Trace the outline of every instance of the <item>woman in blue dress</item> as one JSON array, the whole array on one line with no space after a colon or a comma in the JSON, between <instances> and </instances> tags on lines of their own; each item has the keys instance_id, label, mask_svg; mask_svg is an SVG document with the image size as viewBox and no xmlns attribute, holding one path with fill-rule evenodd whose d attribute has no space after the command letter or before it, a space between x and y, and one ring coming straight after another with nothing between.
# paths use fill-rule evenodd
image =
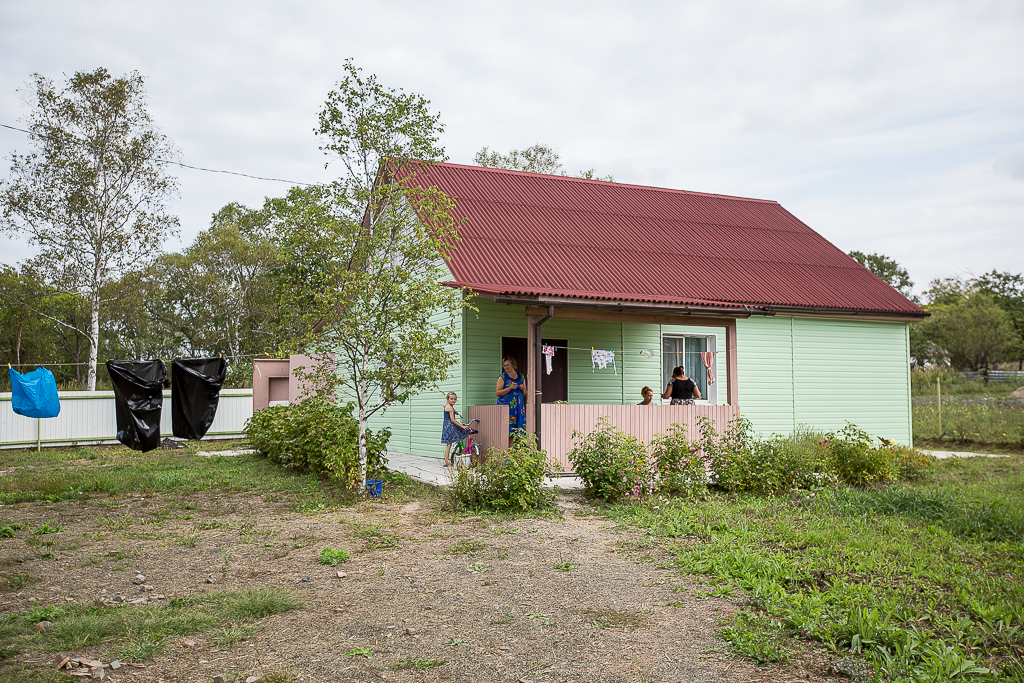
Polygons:
<instances>
[{"instance_id":1,"label":"woman in blue dress","mask_svg":"<svg viewBox=\"0 0 1024 683\"><path fill-rule=\"evenodd\" d=\"M446 397L446 402L444 408L444 418L442 430L441 443L446 444L444 460L446 465L454 465L454 458L448 458L453 444L461 442L470 433L470 429L458 421L454 407L457 401L457 395L453 392L449 392Z\"/></svg>"},{"instance_id":2,"label":"woman in blue dress","mask_svg":"<svg viewBox=\"0 0 1024 683\"><path fill-rule=\"evenodd\" d=\"M496 387L497 405L507 405L509 410L509 446L510 448L516 435L525 433L525 378L517 372L517 364L514 358L506 357L502 361L503 372L497 380Z\"/></svg>"}]
</instances>

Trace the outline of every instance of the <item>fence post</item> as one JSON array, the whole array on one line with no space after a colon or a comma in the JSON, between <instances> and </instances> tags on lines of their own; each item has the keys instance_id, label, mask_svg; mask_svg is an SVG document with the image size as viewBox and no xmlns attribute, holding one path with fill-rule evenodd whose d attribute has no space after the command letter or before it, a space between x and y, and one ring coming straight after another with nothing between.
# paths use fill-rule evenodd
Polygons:
<instances>
[{"instance_id":1,"label":"fence post","mask_svg":"<svg viewBox=\"0 0 1024 683\"><path fill-rule=\"evenodd\" d=\"M938 417L939 439L940 441L942 437L942 420L941 415L942 411L941 398L941 378L937 378L937 395Z\"/></svg>"}]
</instances>

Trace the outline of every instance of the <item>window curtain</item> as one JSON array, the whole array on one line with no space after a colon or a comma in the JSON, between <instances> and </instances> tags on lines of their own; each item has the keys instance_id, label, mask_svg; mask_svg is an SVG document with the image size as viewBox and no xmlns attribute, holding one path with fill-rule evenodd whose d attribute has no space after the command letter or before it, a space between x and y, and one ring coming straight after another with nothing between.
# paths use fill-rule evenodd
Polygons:
<instances>
[{"instance_id":1,"label":"window curtain","mask_svg":"<svg viewBox=\"0 0 1024 683\"><path fill-rule=\"evenodd\" d=\"M662 385L659 392L664 390L672 376L672 370L678 366L684 366L686 375L695 382L703 398L707 399L707 371L700 356L700 352L706 352L708 343L707 337L663 337L663 360L662 364L663 376Z\"/></svg>"}]
</instances>

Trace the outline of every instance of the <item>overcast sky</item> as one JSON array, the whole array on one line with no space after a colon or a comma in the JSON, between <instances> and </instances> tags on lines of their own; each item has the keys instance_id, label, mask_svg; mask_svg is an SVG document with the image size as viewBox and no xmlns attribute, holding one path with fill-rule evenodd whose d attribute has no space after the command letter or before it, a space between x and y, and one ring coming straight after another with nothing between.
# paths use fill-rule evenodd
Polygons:
<instances>
[{"instance_id":1,"label":"overcast sky","mask_svg":"<svg viewBox=\"0 0 1024 683\"><path fill-rule=\"evenodd\" d=\"M905 265L920 291L931 278L999 270L1024 271L1024 1L885 1L669 2L184 2L0 0L0 123L16 126L27 111L20 93L34 72L56 79L103 65L117 76L134 69L144 76L153 120L180 147L184 163L313 183L333 177L313 133L318 112L348 56L385 85L425 95L446 126L443 143L452 162L469 163L483 145L501 151L542 142L557 148L569 172L591 168L629 183L775 200L842 249L884 253ZM266 196L280 196L289 185L179 169L180 197L172 207L181 220L181 239L166 244L169 250L188 244L215 211L231 200L258 207ZM7 174L10 152L29 150L25 135L0 128L1 177ZM23 241L0 239L0 260L13 263L32 254Z\"/></svg>"}]
</instances>

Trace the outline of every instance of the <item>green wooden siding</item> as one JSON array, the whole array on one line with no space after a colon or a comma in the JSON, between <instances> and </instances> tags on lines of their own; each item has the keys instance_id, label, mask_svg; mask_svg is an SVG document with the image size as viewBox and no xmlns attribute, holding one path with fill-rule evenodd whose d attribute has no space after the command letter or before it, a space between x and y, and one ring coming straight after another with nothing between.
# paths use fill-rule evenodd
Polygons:
<instances>
[{"instance_id":1,"label":"green wooden siding","mask_svg":"<svg viewBox=\"0 0 1024 683\"><path fill-rule=\"evenodd\" d=\"M753 421L756 428L763 433L791 433L794 428L792 332L789 318L776 316L763 318L759 317L737 321L737 352L738 402L742 413Z\"/></svg>"},{"instance_id":2,"label":"green wooden siding","mask_svg":"<svg viewBox=\"0 0 1024 683\"><path fill-rule=\"evenodd\" d=\"M621 402L625 405L642 402L641 389L648 385L655 393L655 402L660 402L660 395L664 388L661 384L661 326L635 323L624 323L622 326L624 335L623 378L625 399ZM644 350L653 350L653 357L647 358L640 352Z\"/></svg>"},{"instance_id":3,"label":"green wooden siding","mask_svg":"<svg viewBox=\"0 0 1024 683\"><path fill-rule=\"evenodd\" d=\"M911 438L907 330L906 324L772 316L737 321L737 347L740 408L761 434L789 434L800 428L830 430L842 428L847 419L870 433L908 444ZM542 325L542 337L568 340L568 373L569 402L577 404L632 404L640 401L640 390L645 384L661 392L661 334L718 334L718 403L725 404L728 393L724 327L698 327L553 319ZM528 337L527 320L523 307L476 299L477 311L466 311L461 318L462 340L446 346L450 354L463 353L440 390L421 393L403 405L393 407L370 422L373 429L387 425L392 429L391 450L417 455L439 457L444 452L439 440L445 391L459 392L458 410L495 403L494 386L500 371L501 337ZM611 370L591 370L590 348L616 349L617 375ZM640 352L646 348L655 351L648 359Z\"/></svg>"},{"instance_id":4,"label":"green wooden siding","mask_svg":"<svg viewBox=\"0 0 1024 683\"><path fill-rule=\"evenodd\" d=\"M907 324L776 316L766 318L756 317L738 321L737 338L740 408L759 432L788 434L800 428L827 430L841 429L848 420L873 435L881 436L906 444L911 442L907 331Z\"/></svg>"},{"instance_id":5,"label":"green wooden siding","mask_svg":"<svg viewBox=\"0 0 1024 683\"><path fill-rule=\"evenodd\" d=\"M627 404L640 402L640 391L645 384L657 390L660 383L660 326L629 323L584 321L553 318L542 326L542 338L563 339L568 340L568 401L577 404ZM501 371L501 337L528 337L528 324L523 307L476 300L478 312L466 312L465 356L467 405L489 405L495 402L494 386ZM615 349L617 374L610 367L604 370L592 369L590 348ZM651 359L640 354L640 349L651 349L656 352Z\"/></svg>"},{"instance_id":6,"label":"green wooden siding","mask_svg":"<svg viewBox=\"0 0 1024 683\"><path fill-rule=\"evenodd\" d=\"M388 447L392 451L424 456L443 457L444 447L440 442L445 394L449 391L455 391L459 396L457 408L463 414L468 405L464 399L464 375L462 359L460 352L461 340L452 340L445 343L446 352L455 359L454 365L449 368L449 378L440 384L440 388L419 393L403 404L393 406L371 418L368 424L374 430L389 427L392 432ZM457 320L456 329L462 329L465 325L465 315ZM432 322L441 323L443 316L439 314L432 318Z\"/></svg>"},{"instance_id":7,"label":"green wooden siding","mask_svg":"<svg viewBox=\"0 0 1024 683\"><path fill-rule=\"evenodd\" d=\"M459 402L467 407L474 405L491 405L496 402L495 389L496 378L501 374L501 337L528 337L527 319L523 307L495 303L489 300L479 299L473 301L479 312L468 310L464 312L464 361L466 381L464 392L464 401ZM546 324L542 329L547 333Z\"/></svg>"},{"instance_id":8,"label":"green wooden siding","mask_svg":"<svg viewBox=\"0 0 1024 683\"><path fill-rule=\"evenodd\" d=\"M726 327L718 327L686 326L676 325L660 325L662 335L715 335L717 339L717 368L716 383L718 387L716 405L723 405L727 403L728 391L728 368L726 348ZM658 351L660 368L661 347L659 342ZM659 394L666 388L662 386L655 390Z\"/></svg>"}]
</instances>

